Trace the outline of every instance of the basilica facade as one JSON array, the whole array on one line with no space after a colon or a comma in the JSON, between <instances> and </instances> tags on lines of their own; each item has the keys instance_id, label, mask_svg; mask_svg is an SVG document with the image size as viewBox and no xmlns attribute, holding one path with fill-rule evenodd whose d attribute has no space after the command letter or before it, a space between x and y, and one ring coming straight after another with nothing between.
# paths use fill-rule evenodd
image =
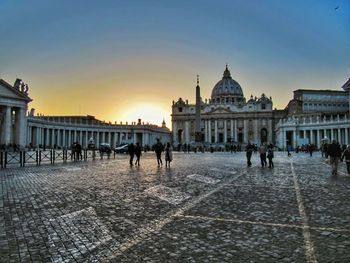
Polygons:
<instances>
[{"instance_id":1,"label":"basilica facade","mask_svg":"<svg viewBox=\"0 0 350 263\"><path fill-rule=\"evenodd\" d=\"M237 81L233 79L227 65L223 76L212 89L211 97L203 101L198 93L200 89L198 80L196 90L196 103L192 104L180 98L172 103L172 137L174 145L185 144L194 144L198 142L207 146L223 146L229 144L244 145L250 142L259 145L263 143L272 143L280 149L286 149L289 144L293 148L301 145L312 143L319 149L323 143L335 140L342 144L350 144L350 118L349 114L350 104L350 78L339 90L295 90L292 98L284 109L273 109L273 99L262 93L259 97L250 96L248 100L244 95L242 88ZM198 134L201 137L198 141Z\"/></svg>"},{"instance_id":2,"label":"basilica facade","mask_svg":"<svg viewBox=\"0 0 350 263\"><path fill-rule=\"evenodd\" d=\"M274 131L276 124L276 120L283 116L283 111L273 110L273 103L272 98L262 93L259 97L250 96L247 100L244 94L242 88L238 82L232 78L231 74L227 66L226 67L223 76L212 89L211 97L204 100L200 99L200 126L201 142L207 145L224 145L228 143L239 144L246 144L249 142L256 144L267 143L272 143L276 140ZM193 144L196 140L195 136L196 118L196 105L190 103L186 100L179 98L172 106L172 121L173 139L174 145L183 144ZM197 83L198 88L200 83Z\"/></svg>"}]
</instances>

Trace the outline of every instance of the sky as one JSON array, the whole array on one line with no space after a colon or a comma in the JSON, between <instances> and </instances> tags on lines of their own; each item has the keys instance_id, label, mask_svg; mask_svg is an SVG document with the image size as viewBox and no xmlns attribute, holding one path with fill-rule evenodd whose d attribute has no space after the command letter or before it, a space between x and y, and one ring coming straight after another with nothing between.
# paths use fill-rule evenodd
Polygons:
<instances>
[{"instance_id":1,"label":"sky","mask_svg":"<svg viewBox=\"0 0 350 263\"><path fill-rule=\"evenodd\" d=\"M139 118L146 122L160 125L164 117L169 128L172 101L181 97L195 103L196 74L200 75L201 97L210 98L212 89L221 78L227 62L233 78L241 85L246 98L264 93L273 99L274 107L281 109L285 107L296 89L339 89L350 76L350 0L233 0L221 1L199 0L131 0L127 1L111 0L58 0L0 0L0 77L13 85L16 78L20 78L29 85L29 94L33 101L28 106L45 115L92 115L101 120L116 122L135 121Z\"/></svg>"}]
</instances>

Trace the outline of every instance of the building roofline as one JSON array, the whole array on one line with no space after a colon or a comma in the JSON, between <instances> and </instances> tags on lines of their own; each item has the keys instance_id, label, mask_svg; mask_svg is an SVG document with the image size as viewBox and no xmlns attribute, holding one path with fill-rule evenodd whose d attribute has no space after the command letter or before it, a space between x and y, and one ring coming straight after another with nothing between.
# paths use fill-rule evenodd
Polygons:
<instances>
[{"instance_id":1,"label":"building roofline","mask_svg":"<svg viewBox=\"0 0 350 263\"><path fill-rule=\"evenodd\" d=\"M27 100L25 101L30 102L33 100L29 97L29 96L23 93L15 88L10 84L4 80L2 79L0 79L0 84L2 84L6 87L13 91L14 92L21 97L17 99Z\"/></svg>"},{"instance_id":2,"label":"building roofline","mask_svg":"<svg viewBox=\"0 0 350 263\"><path fill-rule=\"evenodd\" d=\"M328 90L330 89L325 90L321 90L305 89L296 89L298 90L294 90L293 93L299 91L315 92L320 93L320 92L323 93L332 92L341 93L343 94L347 92L340 90Z\"/></svg>"}]
</instances>

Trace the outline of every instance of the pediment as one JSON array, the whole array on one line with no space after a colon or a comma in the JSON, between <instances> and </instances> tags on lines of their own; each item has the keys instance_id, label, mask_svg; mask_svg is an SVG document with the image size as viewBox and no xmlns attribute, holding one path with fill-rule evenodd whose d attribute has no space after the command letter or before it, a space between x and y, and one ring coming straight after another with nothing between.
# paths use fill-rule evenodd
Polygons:
<instances>
[{"instance_id":1,"label":"pediment","mask_svg":"<svg viewBox=\"0 0 350 263\"><path fill-rule=\"evenodd\" d=\"M221 108L217 108L211 111L210 113L220 113L218 114L227 113L232 113L232 111L230 111L230 110L226 108L220 107Z\"/></svg>"},{"instance_id":2,"label":"pediment","mask_svg":"<svg viewBox=\"0 0 350 263\"><path fill-rule=\"evenodd\" d=\"M18 90L17 90L5 81L1 79L0 80L0 97L8 99L17 100L24 100L28 102L32 100L25 94Z\"/></svg>"}]
</instances>

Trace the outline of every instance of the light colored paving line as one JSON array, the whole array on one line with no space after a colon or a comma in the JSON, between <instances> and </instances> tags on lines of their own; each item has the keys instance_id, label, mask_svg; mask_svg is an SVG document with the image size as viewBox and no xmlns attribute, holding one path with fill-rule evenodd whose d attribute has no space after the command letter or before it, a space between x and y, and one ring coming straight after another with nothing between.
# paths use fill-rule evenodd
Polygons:
<instances>
[{"instance_id":1,"label":"light colored paving line","mask_svg":"<svg viewBox=\"0 0 350 263\"><path fill-rule=\"evenodd\" d=\"M248 187L265 188L269 188L286 189L293 189L295 188L291 185L292 186L287 186L271 185L262 185L256 184L258 185L248 184L237 184L231 183L233 184L229 184L229 186L244 187Z\"/></svg>"},{"instance_id":2,"label":"light colored paving line","mask_svg":"<svg viewBox=\"0 0 350 263\"><path fill-rule=\"evenodd\" d=\"M179 215L178 218L183 218L199 220L218 221L222 222L235 223L244 224L257 225L268 226L286 228L294 228L301 229L305 228L303 225L289 224L273 223L257 221L253 221L236 219L218 218L214 217L198 216L183 215ZM309 229L322 231L339 232L349 232L350 234L350 229L333 228L323 227L308 227Z\"/></svg>"},{"instance_id":3,"label":"light colored paving line","mask_svg":"<svg viewBox=\"0 0 350 263\"><path fill-rule=\"evenodd\" d=\"M291 160L290 162L292 175L293 177L294 184L298 206L299 211L302 221L303 229L303 233L305 245L305 249L306 257L308 263L317 263L317 260L315 254L314 247L313 243L311 239L310 228L308 222L308 217L307 217L303 203L302 197L296 174L294 170L293 161Z\"/></svg>"},{"instance_id":4,"label":"light colored paving line","mask_svg":"<svg viewBox=\"0 0 350 263\"><path fill-rule=\"evenodd\" d=\"M273 223L254 221L245 220L235 219L230 219L220 218L201 216L200 216L180 215L178 217L182 218L195 219L213 221L217 221L234 223L245 224L255 225L270 226L282 227L289 228L297 228L302 229L303 227L302 225L288 224Z\"/></svg>"},{"instance_id":5,"label":"light colored paving line","mask_svg":"<svg viewBox=\"0 0 350 263\"><path fill-rule=\"evenodd\" d=\"M136 245L144 241L150 234L155 233L159 231L166 225L174 221L177 217L181 216L185 212L192 208L203 200L207 198L213 194L219 191L247 172L247 170L254 168L255 166L248 168L246 168L235 176L225 181L212 190L203 195L196 198L192 201L190 201L182 207L174 211L172 211L165 215L162 219L153 221L137 229L136 233L132 236L135 238L132 240L127 239L125 242L123 242L116 247L114 247L111 249L116 251L112 255L102 259L101 258L101 262L108 262L112 259L123 254L126 251Z\"/></svg>"}]
</instances>

